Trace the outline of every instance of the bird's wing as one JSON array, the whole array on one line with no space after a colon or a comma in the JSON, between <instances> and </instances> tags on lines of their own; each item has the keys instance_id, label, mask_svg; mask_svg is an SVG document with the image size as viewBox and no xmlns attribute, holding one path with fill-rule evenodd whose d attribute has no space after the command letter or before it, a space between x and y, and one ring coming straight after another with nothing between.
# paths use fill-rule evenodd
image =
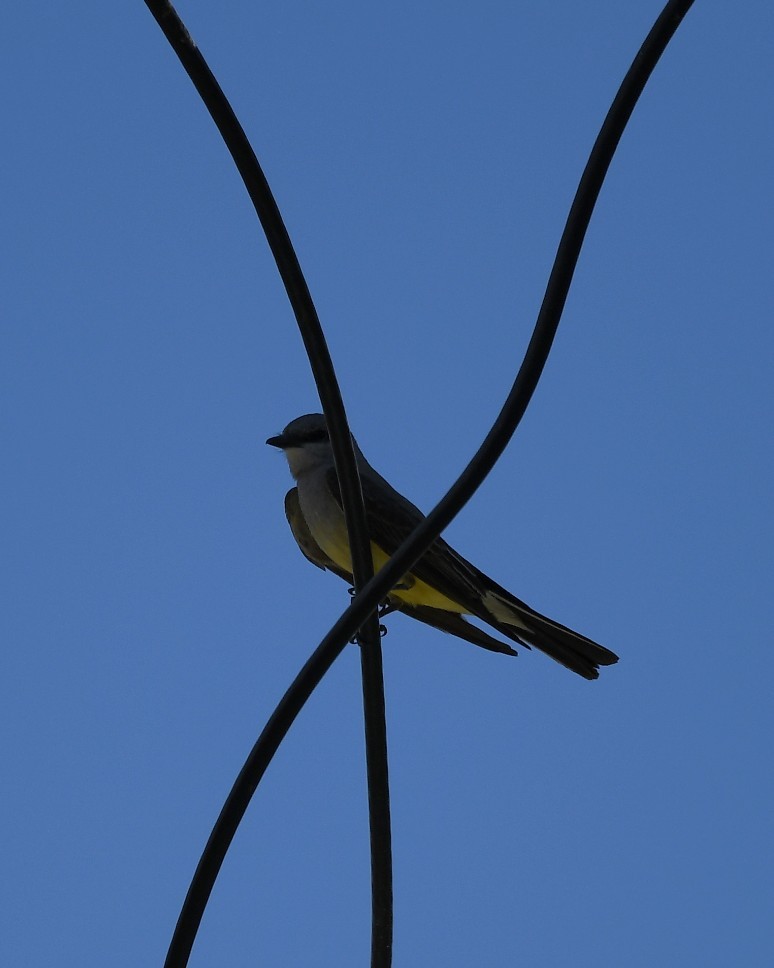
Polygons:
<instances>
[{"instance_id":1,"label":"bird's wing","mask_svg":"<svg viewBox=\"0 0 774 968\"><path fill-rule=\"evenodd\" d=\"M337 565L319 546L313 537L308 527L302 512L298 495L298 490L295 486L286 493L284 504L286 516L292 533L301 551L308 560L323 570L330 570L348 582L352 582L352 576Z\"/></svg>"},{"instance_id":2,"label":"bird's wing","mask_svg":"<svg viewBox=\"0 0 774 968\"><path fill-rule=\"evenodd\" d=\"M562 664L588 679L598 678L598 665L611 665L619 659L615 654L582 635L541 614L503 588L461 556L439 537L411 570L411 574L439 591L470 613L486 622L506 637L527 647L536 646ZM374 472L361 473L361 481L371 539L390 556L423 519L422 513ZM498 601L513 615L514 622L498 619L490 606L493 600ZM332 467L328 474L328 486L341 504L335 471Z\"/></svg>"},{"instance_id":3,"label":"bird's wing","mask_svg":"<svg viewBox=\"0 0 774 968\"><path fill-rule=\"evenodd\" d=\"M361 483L370 538L388 555L392 555L424 518L422 512L401 495L383 479L372 473L361 473ZM486 577L447 544L442 538L438 538L411 570L411 574L436 589L471 613L478 614L482 611L481 599L482 581ZM335 469L331 468L327 475L328 486L341 507L341 498Z\"/></svg>"},{"instance_id":4,"label":"bird's wing","mask_svg":"<svg viewBox=\"0 0 774 968\"><path fill-rule=\"evenodd\" d=\"M454 635L488 650L502 654L517 655L516 651L506 644L498 641L480 629L468 623L459 615L430 607L409 605L396 598L390 601L396 608L408 616L426 625ZM348 582L352 583L352 576L337 565L319 546L311 534L301 511L297 488L293 487L285 496L285 513L293 535L300 549L306 558L318 567L330 570Z\"/></svg>"}]
</instances>

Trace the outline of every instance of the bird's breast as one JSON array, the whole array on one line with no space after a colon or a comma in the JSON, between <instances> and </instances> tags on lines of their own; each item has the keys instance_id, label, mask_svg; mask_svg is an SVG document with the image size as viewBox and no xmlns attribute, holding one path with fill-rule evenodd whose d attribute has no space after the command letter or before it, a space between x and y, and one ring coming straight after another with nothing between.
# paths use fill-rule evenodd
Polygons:
<instances>
[{"instance_id":1,"label":"bird's breast","mask_svg":"<svg viewBox=\"0 0 774 968\"><path fill-rule=\"evenodd\" d=\"M352 562L343 512L330 492L325 475L317 475L299 479L297 484L300 506L309 530L319 547L344 571L352 574ZM466 609L436 589L414 576L409 576L405 582L401 583L391 592L392 596L412 605L423 605L458 613L465 613ZM372 541L371 546L374 571L381 569L389 558L388 554Z\"/></svg>"}]
</instances>

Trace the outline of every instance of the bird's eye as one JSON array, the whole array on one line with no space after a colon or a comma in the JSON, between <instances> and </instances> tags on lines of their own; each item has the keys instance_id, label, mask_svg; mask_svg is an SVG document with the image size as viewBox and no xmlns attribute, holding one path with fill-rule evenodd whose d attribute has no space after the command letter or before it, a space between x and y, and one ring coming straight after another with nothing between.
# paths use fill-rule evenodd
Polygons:
<instances>
[{"instance_id":1,"label":"bird's eye","mask_svg":"<svg viewBox=\"0 0 774 968\"><path fill-rule=\"evenodd\" d=\"M328 433L326 429L321 429L311 432L306 438L307 442L322 442L328 438Z\"/></svg>"}]
</instances>

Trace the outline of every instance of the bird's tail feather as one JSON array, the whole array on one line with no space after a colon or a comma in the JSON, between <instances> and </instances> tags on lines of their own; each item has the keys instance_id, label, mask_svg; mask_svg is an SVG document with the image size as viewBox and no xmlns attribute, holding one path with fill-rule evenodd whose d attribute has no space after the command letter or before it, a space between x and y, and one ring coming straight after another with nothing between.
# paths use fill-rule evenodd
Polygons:
<instances>
[{"instance_id":1,"label":"bird's tail feather","mask_svg":"<svg viewBox=\"0 0 774 968\"><path fill-rule=\"evenodd\" d=\"M439 630L453 635L493 652L514 656L519 653L508 645L495 639L476 626L468 623L461 614L427 606L413 605L402 602L396 607L405 614L415 619Z\"/></svg>"},{"instance_id":2,"label":"bird's tail feather","mask_svg":"<svg viewBox=\"0 0 774 968\"><path fill-rule=\"evenodd\" d=\"M498 587L490 592L513 614L513 624L505 620L502 609L498 609L498 617L486 616L486 620L501 633L513 641L533 646L542 651L566 667L589 680L599 678L599 666L612 665L618 661L617 655L590 639L535 611Z\"/></svg>"}]
</instances>

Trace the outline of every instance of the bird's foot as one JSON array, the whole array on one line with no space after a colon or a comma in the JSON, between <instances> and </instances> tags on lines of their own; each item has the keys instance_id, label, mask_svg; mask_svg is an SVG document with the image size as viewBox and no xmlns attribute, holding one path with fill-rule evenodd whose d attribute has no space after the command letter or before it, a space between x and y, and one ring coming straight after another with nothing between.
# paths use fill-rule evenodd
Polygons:
<instances>
[{"instance_id":1,"label":"bird's foot","mask_svg":"<svg viewBox=\"0 0 774 968\"><path fill-rule=\"evenodd\" d=\"M388 631L387 627L380 623L378 627L380 638L382 638L387 635ZM355 635L352 639L349 640L350 644L358 645L362 645L360 640L359 635Z\"/></svg>"}]
</instances>

